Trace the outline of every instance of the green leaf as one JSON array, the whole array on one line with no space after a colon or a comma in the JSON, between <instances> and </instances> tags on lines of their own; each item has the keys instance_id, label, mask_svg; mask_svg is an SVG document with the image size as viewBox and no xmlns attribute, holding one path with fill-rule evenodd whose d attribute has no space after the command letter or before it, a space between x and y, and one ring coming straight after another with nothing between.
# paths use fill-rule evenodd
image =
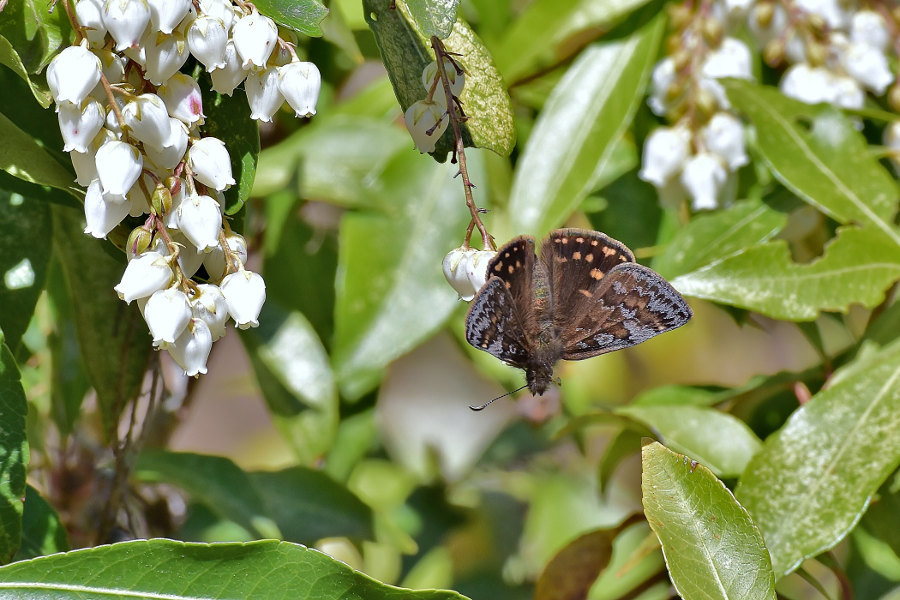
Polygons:
<instances>
[{"instance_id":1,"label":"green leaf","mask_svg":"<svg viewBox=\"0 0 900 600\"><path fill-rule=\"evenodd\" d=\"M253 3L261 13L271 18L278 24L312 37L318 37L322 35L321 23L328 14L328 10L323 4L316 0L258 0Z\"/></svg>"},{"instance_id":2,"label":"green leaf","mask_svg":"<svg viewBox=\"0 0 900 600\"><path fill-rule=\"evenodd\" d=\"M22 531L23 501L26 489L26 467L29 456L28 442L26 438L25 421L27 406L25 395L20 379L20 373L10 349L4 342L0 332L0 396L0 534L0 563L8 562L16 552L21 542Z\"/></svg>"},{"instance_id":3,"label":"green leaf","mask_svg":"<svg viewBox=\"0 0 900 600\"><path fill-rule=\"evenodd\" d=\"M508 156L512 151L515 140L511 101L500 76L484 44L464 21L458 19L453 26L453 32L444 42L446 50L459 54L455 58L466 72L466 82L460 98L468 119L461 127L465 145L488 149L502 156ZM435 58L429 40L418 30L410 19L406 6L400 1L393 10L390 0L363 0L366 19L375 36L395 94L404 112L414 102L425 99L427 92L422 82L422 71ZM434 156L443 161L453 144L451 127L438 143Z\"/></svg>"},{"instance_id":4,"label":"green leaf","mask_svg":"<svg viewBox=\"0 0 900 600\"><path fill-rule=\"evenodd\" d=\"M805 321L814 320L821 310L845 312L853 302L872 308L883 300L885 289L900 276L900 247L890 238L877 230L847 226L839 229L836 237L828 243L823 256L809 264L797 264L792 261L787 243L779 240L751 247L690 273L676 277L670 283L683 294L744 308L778 319Z\"/></svg>"},{"instance_id":5,"label":"green leaf","mask_svg":"<svg viewBox=\"0 0 900 600\"><path fill-rule=\"evenodd\" d=\"M404 152L396 157L382 174L383 188L374 201L384 208L385 213L346 213L341 223L333 360L342 392L350 398L357 398L376 385L382 369L394 359L410 350L440 328L459 303L443 276L440 265L445 253L460 243L469 219L458 180L453 178L457 167L424 161L413 152ZM482 177L482 162L477 152L469 152L469 168L474 180Z\"/></svg>"},{"instance_id":6,"label":"green leaf","mask_svg":"<svg viewBox=\"0 0 900 600\"><path fill-rule=\"evenodd\" d=\"M5 336L5 342L13 350L17 349L34 311L37 300L44 286L51 247L47 242L51 238L52 226L49 204L0 190L0 272L2 280L0 287L0 326Z\"/></svg>"},{"instance_id":7,"label":"green leaf","mask_svg":"<svg viewBox=\"0 0 900 600\"><path fill-rule=\"evenodd\" d=\"M358 540L374 538L372 510L345 487L322 471L300 467L293 467L275 472L258 472L250 473L251 480L265 502L268 512L276 522L285 540L311 544L322 538L333 537L348 537Z\"/></svg>"},{"instance_id":8,"label":"green leaf","mask_svg":"<svg viewBox=\"0 0 900 600\"><path fill-rule=\"evenodd\" d=\"M900 246L900 235L893 225L898 189L892 178L870 150L864 136L855 129L853 122L833 108L810 105L784 97L776 88L765 87L741 80L725 81L729 101L755 125L756 137L755 145L778 179L799 197L841 223L854 222L873 225Z\"/></svg>"},{"instance_id":9,"label":"green leaf","mask_svg":"<svg viewBox=\"0 0 900 600\"><path fill-rule=\"evenodd\" d=\"M53 101L52 97L47 88L45 83L41 86L29 75L21 59L8 39L0 34L0 64L5 65L11 69L27 83L38 103L44 108L48 108Z\"/></svg>"},{"instance_id":10,"label":"green leaf","mask_svg":"<svg viewBox=\"0 0 900 600\"><path fill-rule=\"evenodd\" d=\"M210 89L211 81L208 74L203 73L201 86L203 107L206 118L204 127L206 135L218 138L224 142L230 156L233 176L237 183L224 192L226 199L225 211L227 215L233 215L238 212L250 195L256 175L257 161L260 150L258 124L250 118L250 109L245 96L239 94L228 96L215 93Z\"/></svg>"},{"instance_id":11,"label":"green leaf","mask_svg":"<svg viewBox=\"0 0 900 600\"><path fill-rule=\"evenodd\" d=\"M134 474L139 480L173 484L185 490L196 501L203 503L220 516L236 523L248 531L266 537L278 537L278 532L267 513L264 502L253 483L249 475L227 458L217 456L149 450L140 453Z\"/></svg>"},{"instance_id":12,"label":"green leaf","mask_svg":"<svg viewBox=\"0 0 900 600\"><path fill-rule=\"evenodd\" d=\"M602 529L586 533L568 544L549 561L536 582L534 596L535 600L569 600L577 598L585 598L589 589L600 573L609 564L613 551L613 541L622 528L612 529Z\"/></svg>"},{"instance_id":13,"label":"green leaf","mask_svg":"<svg viewBox=\"0 0 900 600\"><path fill-rule=\"evenodd\" d=\"M729 414L702 406L678 405L653 405L644 404L619 407L616 413L626 415L650 427L664 444L707 466L716 475L726 477L740 475L753 456L761 448L761 443L745 423Z\"/></svg>"},{"instance_id":14,"label":"green leaf","mask_svg":"<svg viewBox=\"0 0 900 600\"><path fill-rule=\"evenodd\" d=\"M787 221L786 215L759 201L747 200L738 202L725 210L696 216L667 243L665 251L654 258L652 268L668 279L691 272L738 253L750 247L769 240L784 227Z\"/></svg>"},{"instance_id":15,"label":"green leaf","mask_svg":"<svg viewBox=\"0 0 900 600\"><path fill-rule=\"evenodd\" d=\"M460 0L400 0L406 4L410 14L417 28L428 38L435 36L442 39L447 38L450 34L457 17L457 7Z\"/></svg>"},{"instance_id":16,"label":"green leaf","mask_svg":"<svg viewBox=\"0 0 900 600\"><path fill-rule=\"evenodd\" d=\"M14 176L26 181L40 185L45 185L72 192L74 184L74 176L56 161L34 137L20 128L4 114L0 113L0 139L5 140L0 146L0 168Z\"/></svg>"},{"instance_id":17,"label":"green leaf","mask_svg":"<svg viewBox=\"0 0 900 600\"><path fill-rule=\"evenodd\" d=\"M696 406L708 406L719 403L728 398L729 390L722 392L716 392L701 388L678 385L664 385L645 391L632 401L632 405L644 406L648 405L659 406L683 405Z\"/></svg>"},{"instance_id":18,"label":"green leaf","mask_svg":"<svg viewBox=\"0 0 900 600\"><path fill-rule=\"evenodd\" d=\"M528 4L526 9L510 28L493 52L497 64L506 81L512 83L559 60L560 46L568 39L579 32L588 29L610 30L615 23L649 1L644 0L537 0Z\"/></svg>"},{"instance_id":19,"label":"green leaf","mask_svg":"<svg viewBox=\"0 0 900 600\"><path fill-rule=\"evenodd\" d=\"M717 599L776 598L772 568L759 530L746 511L735 499L730 491L707 469L655 442L642 449L642 485L644 512L653 530L660 539L671 579L679 595L688 600L696 598Z\"/></svg>"},{"instance_id":20,"label":"green leaf","mask_svg":"<svg viewBox=\"0 0 900 600\"><path fill-rule=\"evenodd\" d=\"M126 403L138 394L150 354L151 338L136 304L127 305L118 298L113 288L120 280L125 268L125 256L108 246L108 242L97 240L83 234L83 217L78 211L65 207L53 205L53 240L55 257L59 261L72 301L72 307L84 364L89 380L96 391L106 436L111 435Z\"/></svg>"},{"instance_id":21,"label":"green leaf","mask_svg":"<svg viewBox=\"0 0 900 600\"><path fill-rule=\"evenodd\" d=\"M289 598L300 600L336 600L350 598L367 598L383 600L459 600L465 598L453 591L430 590L412 591L383 584L316 550L294 544L269 540L245 543L199 544L160 539L126 542L20 562L0 568L0 595L35 599L74 600L89 597L116 600L150 600L164 597L170 600L229 597L234 599Z\"/></svg>"},{"instance_id":22,"label":"green leaf","mask_svg":"<svg viewBox=\"0 0 900 600\"><path fill-rule=\"evenodd\" d=\"M765 536L776 576L780 578L794 570L804 559L818 554L836 545L861 517L871 496L900 462L900 344L893 343L876 356L866 356L862 365L850 363L845 369L851 373L841 377L830 387L818 393L794 413L783 427L769 438L742 476L736 489L736 495L751 513Z\"/></svg>"},{"instance_id":23,"label":"green leaf","mask_svg":"<svg viewBox=\"0 0 900 600\"><path fill-rule=\"evenodd\" d=\"M508 209L512 232L541 235L567 218L601 180L621 137L630 126L634 114L643 99L645 87L654 64L666 20L660 15L628 38L590 46L582 52L552 93L540 115L517 167Z\"/></svg>"},{"instance_id":24,"label":"green leaf","mask_svg":"<svg viewBox=\"0 0 900 600\"><path fill-rule=\"evenodd\" d=\"M72 31L65 11L61 6L51 11L49 7L55 3L51 0L19 0L5 4L0 21L0 35L5 37L16 51L28 73L39 73L59 50L68 45Z\"/></svg>"},{"instance_id":25,"label":"green leaf","mask_svg":"<svg viewBox=\"0 0 900 600\"><path fill-rule=\"evenodd\" d=\"M37 490L28 485L25 494L24 512L22 522L22 543L13 560L18 561L65 551L69 549L66 531L56 512L41 496Z\"/></svg>"}]
</instances>

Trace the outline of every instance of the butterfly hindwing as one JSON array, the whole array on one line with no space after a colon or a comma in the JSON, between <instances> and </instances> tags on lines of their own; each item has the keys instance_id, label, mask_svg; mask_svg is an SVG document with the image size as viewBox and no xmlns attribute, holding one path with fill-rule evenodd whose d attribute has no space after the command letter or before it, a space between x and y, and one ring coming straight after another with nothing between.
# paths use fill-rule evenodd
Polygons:
<instances>
[{"instance_id":1,"label":"butterfly hindwing","mask_svg":"<svg viewBox=\"0 0 900 600\"><path fill-rule=\"evenodd\" d=\"M578 313L561 335L564 349L562 358L568 360L578 360L633 346L660 334L685 324L692 316L692 311L682 296L661 276L651 269L635 263L623 263L612 268L603 278L601 284L591 290L594 296L588 310Z\"/></svg>"},{"instance_id":2,"label":"butterfly hindwing","mask_svg":"<svg viewBox=\"0 0 900 600\"><path fill-rule=\"evenodd\" d=\"M515 301L505 281L493 275L481 289L474 299L466 317L466 339L473 347L483 350L512 365L521 368L525 367L529 356L533 350L515 307Z\"/></svg>"}]
</instances>

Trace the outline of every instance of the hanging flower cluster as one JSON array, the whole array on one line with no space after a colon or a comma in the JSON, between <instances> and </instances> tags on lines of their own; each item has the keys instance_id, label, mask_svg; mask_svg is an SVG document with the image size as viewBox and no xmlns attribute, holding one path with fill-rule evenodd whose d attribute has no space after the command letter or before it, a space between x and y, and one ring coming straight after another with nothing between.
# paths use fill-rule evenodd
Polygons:
<instances>
[{"instance_id":1,"label":"hanging flower cluster","mask_svg":"<svg viewBox=\"0 0 900 600\"><path fill-rule=\"evenodd\" d=\"M214 91L230 95L243 81L254 119L268 121L286 100L299 116L313 116L321 81L316 65L298 60L292 45L279 38L276 24L248 3L214 0L79 0L74 6L63 0L78 37L76 44L60 52L47 67L47 80L55 103L66 151L70 153L79 184L87 188L84 204L87 234L103 239L127 217L145 217L143 225L131 231L126 248L129 262L115 292L125 301L138 303L156 347L165 349L190 377L206 372L206 364L213 342L223 336L229 316L239 328L255 327L265 298L265 283L259 274L246 270L247 248L244 238L232 231L224 218L224 191L234 184L229 153L222 139L202 136L203 106L198 82L179 71L191 55L210 72Z\"/></svg>"},{"instance_id":2,"label":"hanging flower cluster","mask_svg":"<svg viewBox=\"0 0 900 600\"><path fill-rule=\"evenodd\" d=\"M871 10L855 2L836 0L708 0L698 3L695 11L684 5L672 6L671 15L675 30L668 42L672 52L657 64L652 77L651 110L673 123L649 136L644 147L641 177L658 188L663 202L677 202L688 195L695 209L714 208L735 198L735 172L747 162L740 122L728 113L729 103L716 79L722 77L751 78L751 51L744 42L728 34L747 26L770 67L785 67L779 86L785 95L809 103L825 102L844 108L862 108L867 92L880 96L887 93L887 102L896 110L900 109L900 88L889 66L889 53L896 54L896 41L900 36L900 15L874 3ZM900 126L887 128L885 141L888 146L900 142Z\"/></svg>"},{"instance_id":3,"label":"hanging flower cluster","mask_svg":"<svg viewBox=\"0 0 900 600\"><path fill-rule=\"evenodd\" d=\"M449 119L446 95L441 86L441 80L436 60L423 69L422 80L427 95L425 99L413 103L404 114L406 125L420 154L434 152L436 144L448 126ZM443 62L453 100L457 101L464 87L465 75L461 67L449 57L445 55Z\"/></svg>"},{"instance_id":4,"label":"hanging flower cluster","mask_svg":"<svg viewBox=\"0 0 900 600\"><path fill-rule=\"evenodd\" d=\"M488 263L496 255L496 251L486 250L478 250L467 247L461 247L450 251L445 257L442 264L444 276L463 301L471 301L476 293L486 283L488 275Z\"/></svg>"}]
</instances>

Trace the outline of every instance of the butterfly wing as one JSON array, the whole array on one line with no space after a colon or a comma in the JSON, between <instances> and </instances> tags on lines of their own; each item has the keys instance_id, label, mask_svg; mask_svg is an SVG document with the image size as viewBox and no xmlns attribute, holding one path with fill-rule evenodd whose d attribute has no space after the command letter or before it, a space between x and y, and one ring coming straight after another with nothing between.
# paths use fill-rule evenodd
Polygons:
<instances>
[{"instance_id":1,"label":"butterfly wing","mask_svg":"<svg viewBox=\"0 0 900 600\"><path fill-rule=\"evenodd\" d=\"M469 309L466 319L466 340L474 347L485 351L515 367L525 368L531 350L531 346L515 306L515 301L506 281L496 276L492 276L475 297Z\"/></svg>"},{"instance_id":2,"label":"butterfly wing","mask_svg":"<svg viewBox=\"0 0 900 600\"><path fill-rule=\"evenodd\" d=\"M570 229L553 231L542 246L541 258L549 273L552 286L554 325L563 344L563 360L578 360L636 345L659 334L685 324L692 316L691 309L681 295L655 271L633 262L633 256L625 245L598 232Z\"/></svg>"}]
</instances>

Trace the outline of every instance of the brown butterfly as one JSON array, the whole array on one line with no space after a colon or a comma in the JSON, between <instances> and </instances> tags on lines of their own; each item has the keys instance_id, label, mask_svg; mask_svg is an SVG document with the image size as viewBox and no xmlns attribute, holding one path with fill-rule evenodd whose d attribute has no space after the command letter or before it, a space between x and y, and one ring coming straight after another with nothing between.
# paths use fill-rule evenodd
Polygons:
<instances>
[{"instance_id":1,"label":"brown butterfly","mask_svg":"<svg viewBox=\"0 0 900 600\"><path fill-rule=\"evenodd\" d=\"M661 276L651 269L634 262L634 256L625 245L599 232L577 229L562 229L551 232L541 245L540 258L536 257L534 237L518 236L502 247L488 265L488 280L475 296L466 319L466 339L473 346L491 354L511 365L525 370L527 386L534 395L542 395L551 382L555 364L559 359L580 360L636 345L657 335L684 325L692 316L692 311L683 297Z\"/></svg>"}]
</instances>

